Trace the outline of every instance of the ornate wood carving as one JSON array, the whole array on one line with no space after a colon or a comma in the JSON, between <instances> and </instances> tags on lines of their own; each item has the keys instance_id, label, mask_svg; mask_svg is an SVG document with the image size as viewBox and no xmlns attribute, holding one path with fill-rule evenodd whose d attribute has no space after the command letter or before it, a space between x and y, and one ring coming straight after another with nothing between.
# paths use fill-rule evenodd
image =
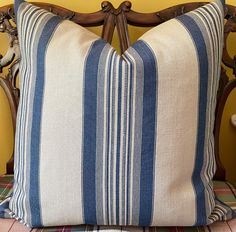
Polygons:
<instances>
[{"instance_id":1,"label":"ornate wood carving","mask_svg":"<svg viewBox=\"0 0 236 232\"><path fill-rule=\"evenodd\" d=\"M15 21L13 12L11 7L6 10L8 11L0 12L0 32L8 34L9 42L9 46L7 52L3 57L0 53L0 85L3 89L8 99L10 106L13 126L13 130L15 133L16 120L17 110L19 99L19 90L16 86L16 81L19 65L20 53L18 44L17 31L15 25ZM13 173L13 154L10 161L7 164L7 173ZM6 75L3 74L3 69L5 68L9 69Z\"/></svg>"},{"instance_id":2,"label":"ornate wood carving","mask_svg":"<svg viewBox=\"0 0 236 232\"><path fill-rule=\"evenodd\" d=\"M234 74L233 80L230 81L228 76L227 76L225 68L222 65L221 76L218 92L217 101L216 114L214 134L215 138L215 150L217 166L217 170L215 175L215 179L220 180L225 180L226 176L226 172L220 158L221 156L219 148L220 146L220 129L225 105L230 94L236 87L236 55L232 59L228 53L227 40L230 33L236 32L236 7L227 5L225 11L225 17L226 21L224 29L224 47L223 52L222 63L229 68L233 70L233 76Z\"/></svg>"},{"instance_id":3,"label":"ornate wood carving","mask_svg":"<svg viewBox=\"0 0 236 232\"><path fill-rule=\"evenodd\" d=\"M104 1L101 6L101 10L93 13L80 13L71 11L62 7L56 6L52 4L42 3L34 3L51 12L64 18L86 27L99 26L103 26L103 29L101 37L105 40L111 43L115 27L117 28L120 44L120 48L122 53L130 46L130 42L128 30L128 25L143 27L150 27L158 25L170 19L195 9L207 3L200 2L183 4L174 6L158 12L148 13L141 13L131 10L132 4L128 1L124 1L116 10L110 2ZM9 48L7 52L4 56L0 56L0 84L4 90L8 98L10 104L12 115L12 119L15 131L16 116L19 99L19 91L16 86L16 79L18 70L20 55L17 36L17 31L15 27L15 20L11 4L0 8L0 32L7 33L9 40ZM224 106L230 93L236 86L236 79L230 81L223 67L222 69L221 79L218 94L218 102L216 112L215 135L215 146L217 166L217 172L215 178L219 180L225 180L225 170L220 160L219 147L219 139L220 127ZM236 57L232 58L229 55L226 42L230 32L236 32L236 7L228 5L225 10L226 14L225 18L226 20L224 37L225 43L222 61L225 65L233 70L234 75L236 75ZM13 157L8 164L7 173L13 173ZM8 69L7 75L3 75L2 69Z\"/></svg>"},{"instance_id":4,"label":"ornate wood carving","mask_svg":"<svg viewBox=\"0 0 236 232\"><path fill-rule=\"evenodd\" d=\"M227 21L225 25L224 36L224 45L223 62L226 66L232 69L233 69L233 74L236 75L236 56L232 58L230 56L228 52L227 45L227 40L230 33L235 32L236 32L236 7L231 6L227 6L226 9L226 17Z\"/></svg>"}]
</instances>

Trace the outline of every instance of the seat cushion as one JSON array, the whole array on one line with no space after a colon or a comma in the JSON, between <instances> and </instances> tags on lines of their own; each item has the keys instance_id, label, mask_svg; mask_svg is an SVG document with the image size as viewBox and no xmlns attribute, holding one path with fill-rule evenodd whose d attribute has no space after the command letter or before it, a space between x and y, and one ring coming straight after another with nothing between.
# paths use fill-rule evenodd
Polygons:
<instances>
[{"instance_id":1,"label":"seat cushion","mask_svg":"<svg viewBox=\"0 0 236 232\"><path fill-rule=\"evenodd\" d=\"M22 224L14 219L0 219L0 224L1 232L37 232L38 230L41 232L60 232L87 231L94 232L92 231L110 232L108 231L115 232L171 232L175 231L188 232L202 231L223 232L229 232L236 231L236 219L233 219L227 222L216 222L211 225L207 226L191 227L145 227L118 227L96 226L84 226L86 225L78 226L69 226L55 227L35 229L32 230ZM231 183L227 182L214 181L214 191L217 198L225 204L229 206L236 211L236 188ZM12 191L13 181L13 176L0 176L0 206L2 201L6 198L11 195Z\"/></svg>"},{"instance_id":2,"label":"seat cushion","mask_svg":"<svg viewBox=\"0 0 236 232\"><path fill-rule=\"evenodd\" d=\"M6 176L1 176L0 179L0 202L4 201L7 198L12 194L13 186L13 175L4 175Z\"/></svg>"},{"instance_id":3,"label":"seat cushion","mask_svg":"<svg viewBox=\"0 0 236 232\"><path fill-rule=\"evenodd\" d=\"M13 190L13 176L11 175L7 175L9 176L4 176L0 177L0 218L10 218L9 204L10 198L12 194Z\"/></svg>"}]
</instances>

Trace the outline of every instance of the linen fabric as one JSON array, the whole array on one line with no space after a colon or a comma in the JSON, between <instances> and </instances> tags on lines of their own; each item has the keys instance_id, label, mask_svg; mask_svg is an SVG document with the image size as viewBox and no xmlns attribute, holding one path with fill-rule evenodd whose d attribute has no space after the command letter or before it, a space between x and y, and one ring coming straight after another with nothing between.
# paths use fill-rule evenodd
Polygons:
<instances>
[{"instance_id":1,"label":"linen fabric","mask_svg":"<svg viewBox=\"0 0 236 232\"><path fill-rule=\"evenodd\" d=\"M21 56L20 74L21 78L21 97L17 119L17 128L15 150L15 176L13 197L10 202L10 208L13 216L32 227L84 224L103 225L177 226L205 225L215 221L230 218L233 214L227 207L215 200L212 184L215 169L213 132L215 107L223 45L223 27L224 11L222 1L216 0L208 5L158 26L146 33L121 56L116 51L113 47L99 37L82 27L33 5L23 1L15 1Z\"/></svg>"},{"instance_id":2,"label":"linen fabric","mask_svg":"<svg viewBox=\"0 0 236 232\"><path fill-rule=\"evenodd\" d=\"M203 232L219 231L230 232L236 230L236 218L228 222L215 222L209 226L189 227L142 227L132 227L110 226L91 226L87 225L73 226L59 226L61 227L39 228L31 229L22 225L13 219L9 220L5 219L0 219L0 227L2 231L15 232L23 231L28 232L66 232L76 232L80 231L95 232L171 232L175 231L188 232L205 231ZM213 186L216 197L226 204L230 206L236 212L236 197L235 199L236 190L234 186L228 182L224 182L214 181ZM0 206L1 204L1 200L7 198L11 194L12 190L13 176L0 176ZM1 208L0 210L0 216L1 214ZM70 189L67 190L70 191Z\"/></svg>"}]
</instances>

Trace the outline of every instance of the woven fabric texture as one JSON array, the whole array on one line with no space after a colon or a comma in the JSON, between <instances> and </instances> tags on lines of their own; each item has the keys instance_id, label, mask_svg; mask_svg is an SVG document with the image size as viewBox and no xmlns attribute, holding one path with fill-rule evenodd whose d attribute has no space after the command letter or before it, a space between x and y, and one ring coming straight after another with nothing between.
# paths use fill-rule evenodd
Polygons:
<instances>
[{"instance_id":1,"label":"woven fabric texture","mask_svg":"<svg viewBox=\"0 0 236 232\"><path fill-rule=\"evenodd\" d=\"M225 220L232 217L231 209L216 199L213 192L212 181L215 169L213 128L217 92L220 73L223 43L224 9L221 0L217 0L194 11L155 27L146 33L121 56L112 46L84 28L71 22L24 1L15 1L21 55L20 74L21 95L18 114L15 150L15 175L13 195L10 202L10 208L13 216L31 227L86 224L96 225L179 226L206 225L218 220Z\"/></svg>"},{"instance_id":2,"label":"woven fabric texture","mask_svg":"<svg viewBox=\"0 0 236 232\"><path fill-rule=\"evenodd\" d=\"M73 232L77 231L100 232L178 232L212 232L210 231L229 232L236 231L236 219L226 222L217 222L212 224L208 226L190 227L167 227L163 228L159 227L150 228L134 227L119 227L85 226L64 226L60 227L40 228L36 228L32 230L13 219L0 219L0 224L1 232ZM225 182L213 182L214 190L216 197L226 204L230 206L236 212L236 191L235 187L231 183ZM2 176L0 179L0 190L1 202L6 198L12 193L13 176Z\"/></svg>"}]
</instances>

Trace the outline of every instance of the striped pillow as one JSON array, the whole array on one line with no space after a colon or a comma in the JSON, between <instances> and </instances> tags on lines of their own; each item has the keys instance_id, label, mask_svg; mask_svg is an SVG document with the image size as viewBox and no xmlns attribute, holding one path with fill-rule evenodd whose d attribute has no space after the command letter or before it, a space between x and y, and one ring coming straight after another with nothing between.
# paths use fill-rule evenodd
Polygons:
<instances>
[{"instance_id":1,"label":"striped pillow","mask_svg":"<svg viewBox=\"0 0 236 232\"><path fill-rule=\"evenodd\" d=\"M192 12L158 26L146 33L121 56L108 43L82 27L26 2L19 0L15 2L20 45L22 56L20 68L21 84L21 98L18 112L15 151L15 179L13 196L10 202L10 207L13 216L32 227L83 224L115 225L164 226L180 226L203 225L231 217L231 211L215 199L212 189L212 179L215 170L213 130L216 95L219 80L223 38L223 18L224 14L222 2L217 0Z\"/></svg>"}]
</instances>

